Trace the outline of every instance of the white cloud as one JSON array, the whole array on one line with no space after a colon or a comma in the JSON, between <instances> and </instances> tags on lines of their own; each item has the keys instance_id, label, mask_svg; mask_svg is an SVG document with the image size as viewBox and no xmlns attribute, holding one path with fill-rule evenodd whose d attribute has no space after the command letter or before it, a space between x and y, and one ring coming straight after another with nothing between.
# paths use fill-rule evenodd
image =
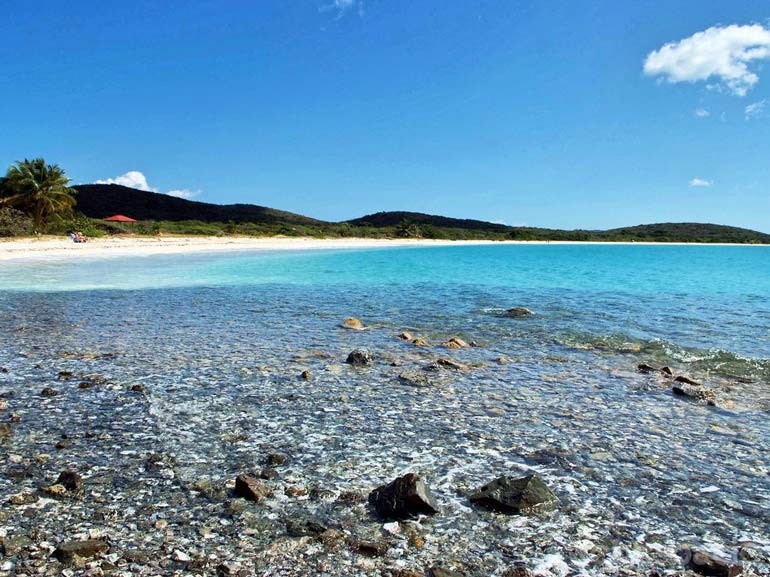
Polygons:
<instances>
[{"instance_id":1,"label":"white cloud","mask_svg":"<svg viewBox=\"0 0 770 577\"><path fill-rule=\"evenodd\" d=\"M684 39L666 44L648 55L644 63L644 73L649 76L658 76L670 83L706 81L713 78L718 81L717 87L725 87L735 95L744 96L759 80L759 76L748 67L754 61L770 59L770 29L759 24L743 25L715 26Z\"/></svg>"},{"instance_id":2,"label":"white cloud","mask_svg":"<svg viewBox=\"0 0 770 577\"><path fill-rule=\"evenodd\" d=\"M688 183L690 187L710 187L713 185L713 181L711 181L699 178L692 178Z\"/></svg>"},{"instance_id":3,"label":"white cloud","mask_svg":"<svg viewBox=\"0 0 770 577\"><path fill-rule=\"evenodd\" d=\"M703 108L698 108L694 111L694 115L698 118L705 118L710 116L710 112L707 109Z\"/></svg>"},{"instance_id":4,"label":"white cloud","mask_svg":"<svg viewBox=\"0 0 770 577\"><path fill-rule=\"evenodd\" d=\"M763 116L768 103L768 99L763 99L763 100L755 102L746 106L744 110L746 120Z\"/></svg>"},{"instance_id":5,"label":"white cloud","mask_svg":"<svg viewBox=\"0 0 770 577\"><path fill-rule=\"evenodd\" d=\"M96 184L116 184L144 191L158 192L158 189L150 187L144 174L139 171L130 171L117 177L104 180L97 180Z\"/></svg>"},{"instance_id":6,"label":"white cloud","mask_svg":"<svg viewBox=\"0 0 770 577\"><path fill-rule=\"evenodd\" d=\"M187 189L180 189L178 190L171 190L165 193L167 195L185 199L189 200L196 197L200 194L200 191L194 191Z\"/></svg>"},{"instance_id":7,"label":"white cloud","mask_svg":"<svg viewBox=\"0 0 770 577\"><path fill-rule=\"evenodd\" d=\"M116 184L144 191L160 193L158 188L150 186L145 175L139 171L129 171L122 175L112 178L96 181L97 184ZM194 191L187 189L175 189L161 194L165 194L189 200L199 195L201 191Z\"/></svg>"}]
</instances>

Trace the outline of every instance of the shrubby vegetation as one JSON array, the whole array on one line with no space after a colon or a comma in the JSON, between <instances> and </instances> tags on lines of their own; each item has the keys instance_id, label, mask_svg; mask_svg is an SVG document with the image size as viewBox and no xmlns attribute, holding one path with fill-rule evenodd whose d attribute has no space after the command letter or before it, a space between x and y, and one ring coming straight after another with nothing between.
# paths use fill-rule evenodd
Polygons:
<instances>
[{"instance_id":1,"label":"shrubby vegetation","mask_svg":"<svg viewBox=\"0 0 770 577\"><path fill-rule=\"evenodd\" d=\"M33 228L32 219L22 212L18 210L8 207L0 206L0 237L10 237L23 235L32 233Z\"/></svg>"}]
</instances>

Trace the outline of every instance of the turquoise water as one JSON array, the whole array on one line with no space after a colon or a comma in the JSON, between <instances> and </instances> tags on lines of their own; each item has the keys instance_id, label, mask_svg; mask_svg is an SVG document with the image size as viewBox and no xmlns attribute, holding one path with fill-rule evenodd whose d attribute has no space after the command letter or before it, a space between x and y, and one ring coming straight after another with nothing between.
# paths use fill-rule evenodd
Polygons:
<instances>
[{"instance_id":1,"label":"turquoise water","mask_svg":"<svg viewBox=\"0 0 770 577\"><path fill-rule=\"evenodd\" d=\"M175 478L186 483L203 477L220 483L257 464L258 456L275 449L291 454L290 482L365 492L398 474L415 469L430 482L445 512L425 527L430 546L410 553L417 564L454 556L470 559L481 576L503 569L508 550L542 565L557 557L573 571L608 576L630 559L644 569L677 568L676 547L683 541L704 543L727 554L747 539L766 545L770 506L767 447L770 440L770 251L765 247L551 245L496 245L362 250L268 252L0 263L0 366L8 369L0 388L11 388L29 437L12 450L32 451L38 438L61 432L62 422L110 422L114 437L76 457L84 468L132 467L113 451L116 444L173 456ZM550 538L541 543L538 521L521 521L513 532L507 519L475 513L461 494L499 475L535 470L553 487L564 505L549 522ZM672 396L670 380L635 372L639 362L662 365L701 381L716 392L716 406ZM55 381L58 371L104 374L111 386L83 393ZM38 389L45 383L67 389L71 404L58 404L55 421L39 399ZM373 368L355 369L344 363L348 351L365 346L376 356ZM399 373L425 370L436 385L426 390L403 385ZM145 408L130 405L123 392L131 383L143 384ZM468 366L463 372L435 368L431 362L445 357ZM536 311L530 318L505 318L502 311L518 305ZM456 335L479 346L452 351L441 344ZM431 342L418 348L395 337L404 329ZM369 329L361 332L339 328L348 315L360 318ZM279 504L335 516L320 503ZM595 549L577 551L570 544L595 533ZM57 453L48 466L52 471L75 458ZM297 378L305 368L315 375L308 383ZM363 511L358 522L379 529ZM623 531L613 529L616 519L626 519ZM360 574L338 566L335 574Z\"/></svg>"}]
</instances>

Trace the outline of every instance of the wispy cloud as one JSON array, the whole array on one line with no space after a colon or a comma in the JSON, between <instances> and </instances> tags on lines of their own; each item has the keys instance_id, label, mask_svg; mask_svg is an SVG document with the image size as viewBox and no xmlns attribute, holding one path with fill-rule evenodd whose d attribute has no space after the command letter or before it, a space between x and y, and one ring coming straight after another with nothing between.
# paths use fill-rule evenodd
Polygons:
<instances>
[{"instance_id":1,"label":"wispy cloud","mask_svg":"<svg viewBox=\"0 0 770 577\"><path fill-rule=\"evenodd\" d=\"M688 183L690 187L710 187L713 185L713 181L708 180L699 178L692 178Z\"/></svg>"},{"instance_id":2,"label":"wispy cloud","mask_svg":"<svg viewBox=\"0 0 770 577\"><path fill-rule=\"evenodd\" d=\"M364 10L364 0L334 0L330 3L324 5L319 8L319 12L335 12L337 20L347 13L354 10L358 12L359 16L363 16Z\"/></svg>"},{"instance_id":3,"label":"wispy cloud","mask_svg":"<svg viewBox=\"0 0 770 577\"><path fill-rule=\"evenodd\" d=\"M707 81L715 78L719 83L711 87L725 88L736 96L745 96L759 80L759 76L748 67L752 62L770 59L770 29L758 24L744 25L714 26L684 39L666 44L648 55L645 61L643 70L646 75L658 77L670 83Z\"/></svg>"},{"instance_id":4,"label":"wispy cloud","mask_svg":"<svg viewBox=\"0 0 770 577\"><path fill-rule=\"evenodd\" d=\"M710 116L710 111L704 108L698 108L694 111L694 115L698 118L705 118Z\"/></svg>"},{"instance_id":5,"label":"wispy cloud","mask_svg":"<svg viewBox=\"0 0 770 577\"><path fill-rule=\"evenodd\" d=\"M749 120L763 116L765 112L768 102L767 98L748 105L744 108L745 119Z\"/></svg>"},{"instance_id":6,"label":"wispy cloud","mask_svg":"<svg viewBox=\"0 0 770 577\"><path fill-rule=\"evenodd\" d=\"M158 188L150 186L145 175L139 171L129 171L124 174L116 177L96 181L97 184L115 184L133 188L138 190L158 193L161 191ZM190 199L199 195L201 191L194 191L187 189L176 189L162 193L168 195L186 199Z\"/></svg>"}]
</instances>

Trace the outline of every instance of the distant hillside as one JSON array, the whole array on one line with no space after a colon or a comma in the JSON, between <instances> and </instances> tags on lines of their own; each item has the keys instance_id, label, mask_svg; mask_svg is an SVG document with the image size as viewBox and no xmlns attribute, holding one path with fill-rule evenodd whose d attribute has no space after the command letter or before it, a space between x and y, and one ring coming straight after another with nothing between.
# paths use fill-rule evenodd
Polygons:
<instances>
[{"instance_id":1,"label":"distant hillside","mask_svg":"<svg viewBox=\"0 0 770 577\"><path fill-rule=\"evenodd\" d=\"M91 218L101 219L116 214L122 214L138 220L181 221L195 220L205 222L245 222L271 224L310 225L323 224L320 221L300 215L260 206L246 204L220 205L192 201L158 193L143 191L115 184L75 185L77 202L76 210Z\"/></svg>"},{"instance_id":2,"label":"distant hillside","mask_svg":"<svg viewBox=\"0 0 770 577\"><path fill-rule=\"evenodd\" d=\"M173 233L212 234L273 234L340 237L345 236L450 239L584 241L689 242L716 243L755 243L770 244L770 235L750 230L722 225L691 223L666 223L634 226L603 231L583 230L563 230L528 227L516 227L470 219L461 219L411 212L381 212L340 223L331 223L288 212L249 204L221 205L192 201L157 193L142 191L118 185L77 185L77 211L94 220L120 213L144 222L164 222L163 226L138 226L131 229L135 233L156 233L161 230ZM191 221L207 224L193 226Z\"/></svg>"},{"instance_id":3,"label":"distant hillside","mask_svg":"<svg viewBox=\"0 0 770 577\"><path fill-rule=\"evenodd\" d=\"M396 211L398 212L380 212L348 221L349 224L360 226L389 227L397 226L407 223L418 225L426 225L443 228L455 228L469 230L483 230L503 232L510 231L511 227L501 224L469 219L461 219L410 212Z\"/></svg>"},{"instance_id":4,"label":"distant hillside","mask_svg":"<svg viewBox=\"0 0 770 577\"><path fill-rule=\"evenodd\" d=\"M674 241L684 238L692 239L688 242L704 242L757 243L770 244L770 235L747 229L722 225L694 223L660 223L654 224L633 226L603 231L602 234L614 240L621 240L625 237L661 242Z\"/></svg>"}]
</instances>

